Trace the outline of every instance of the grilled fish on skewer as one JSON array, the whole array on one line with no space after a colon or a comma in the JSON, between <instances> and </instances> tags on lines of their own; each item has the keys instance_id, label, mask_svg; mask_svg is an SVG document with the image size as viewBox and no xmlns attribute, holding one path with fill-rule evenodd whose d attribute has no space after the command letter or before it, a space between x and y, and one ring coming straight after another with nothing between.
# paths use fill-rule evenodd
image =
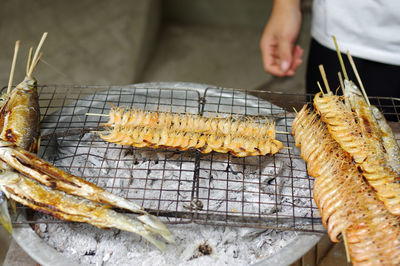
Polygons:
<instances>
[{"instance_id":1,"label":"grilled fish on skewer","mask_svg":"<svg viewBox=\"0 0 400 266\"><path fill-rule=\"evenodd\" d=\"M37 82L32 75L35 68L40 60L41 54L39 54L42 45L46 38L47 33L44 33L35 52L33 59L30 59L32 53L30 53L27 66L26 78L12 90L1 97L4 100L0 115L0 137L1 139L15 143L22 148L33 152L37 152L39 143L40 121L40 112L37 89Z\"/></svg>"},{"instance_id":2,"label":"grilled fish on skewer","mask_svg":"<svg viewBox=\"0 0 400 266\"><path fill-rule=\"evenodd\" d=\"M16 41L8 87L6 92L0 98L0 138L9 140L26 149L36 152L38 148L40 110L38 102L38 98L36 84L36 80L32 77L32 73L40 58L38 55L41 47L46 37L47 33L45 33L42 38L36 51L33 62L30 60L32 48L30 51L26 75L25 79L12 90L11 89L14 73L16 60L18 53L20 41ZM6 198L2 195L3 199L1 205L0 214L1 220L5 228L11 233L12 228L8 211ZM0 166L2 170L11 168L6 164L1 161Z\"/></svg>"},{"instance_id":3,"label":"grilled fish on skewer","mask_svg":"<svg viewBox=\"0 0 400 266\"><path fill-rule=\"evenodd\" d=\"M156 246L161 250L165 250L165 244L155 238L154 232L150 229L148 224L139 222L127 216L111 210L111 206L97 203L64 193L64 192L52 189L39 184L39 183L13 171L6 170L0 174L0 189L5 192L8 197L16 201L33 209L58 218L71 221L88 223L103 228L110 228L112 227L138 234L142 236Z\"/></svg>"},{"instance_id":4,"label":"grilled fish on skewer","mask_svg":"<svg viewBox=\"0 0 400 266\"><path fill-rule=\"evenodd\" d=\"M318 206L325 226L332 241L337 241L340 234L346 234L350 255L354 264L377 265L375 264L390 265L400 263L400 217L393 215L387 210L382 202L377 199L374 192L364 180L357 168L352 162L351 158L332 138L326 127L320 120L318 116L310 111L305 106L298 114L293 122L292 131L295 137L296 146L300 146L303 159L307 162L307 168L310 174L316 178L314 186L314 198Z\"/></svg>"},{"instance_id":5,"label":"grilled fish on skewer","mask_svg":"<svg viewBox=\"0 0 400 266\"><path fill-rule=\"evenodd\" d=\"M347 55L361 89L361 90L351 82L347 83L352 86L345 86L344 93L356 100L352 105L354 110L362 109L365 114L368 114L365 116L368 120L367 123L371 124L370 128L374 129L376 134L375 139L379 139L382 143L380 144L384 146L380 148L382 149L385 157L385 165L391 167L399 176L400 172L400 148L395 138L391 129L382 113L374 106L370 104L370 103L363 84L353 59L349 51L347 51Z\"/></svg>"},{"instance_id":6,"label":"grilled fish on skewer","mask_svg":"<svg viewBox=\"0 0 400 266\"><path fill-rule=\"evenodd\" d=\"M169 242L174 242L172 235L165 225L160 222L157 218L149 214L139 206L132 202L108 192L81 178L65 172L58 168L41 159L34 154L23 149L10 142L0 141L0 159L5 162L17 171L37 181L50 188L60 190L72 195L79 196L92 201L102 203L108 204L115 207L123 208L142 215L137 218L145 223L151 230L160 234Z\"/></svg>"},{"instance_id":7,"label":"grilled fish on skewer","mask_svg":"<svg viewBox=\"0 0 400 266\"><path fill-rule=\"evenodd\" d=\"M39 51L47 34L45 32L32 60L30 59L31 51L28 61L26 78L14 89L3 95L3 100L0 104L0 146L9 149L0 155L0 169L5 172L4 179L9 181L6 186L0 186L1 190L9 197L23 204L64 219L91 223L101 227L112 226L137 233L142 235L159 247L163 248L162 244L156 242L149 234L161 234L168 242L174 242L173 237L167 228L153 216L144 211L140 206L105 191L80 178L68 174L40 159L35 155L26 150L36 152L39 145L39 110L36 80L32 77L32 73L40 58ZM131 210L142 215L136 217L140 222L125 217L109 209L110 205ZM85 205L80 208L77 200L67 201L75 196L68 195L56 189L64 190L68 193L88 198L86 201L77 197L81 202L85 201ZM98 217L89 219L89 211L99 210ZM17 186L11 188L15 190L21 189L18 194L10 192L10 186L20 179ZM36 179L50 188L45 188L28 178ZM68 202L66 211L62 210L66 203L62 201L50 201L56 199L62 199ZM6 213L0 209L0 217L7 218ZM17 147L14 154L10 153L11 149ZM108 207L101 207L103 203L108 203ZM30 196L37 200L29 201ZM53 206L45 204L53 202ZM61 211L55 211L58 207ZM20 173L27 175L23 177Z\"/></svg>"},{"instance_id":8,"label":"grilled fish on skewer","mask_svg":"<svg viewBox=\"0 0 400 266\"><path fill-rule=\"evenodd\" d=\"M19 41L16 42L14 55L9 82L9 85L6 92L0 98L0 138L14 143L23 148L36 153L39 147L40 115L40 111L35 77L32 76L33 72L39 61L41 56L40 51L41 47L46 39L47 33L44 33L35 52L33 59L32 54L33 48L31 48L29 53L25 79L13 89L11 91L16 59L18 53ZM0 161L0 170L10 169L10 166L2 161ZM9 216L8 213L4 213L7 209L5 208L0 212L0 216ZM9 224L7 227L11 228L11 224ZM6 206L5 202L2 207Z\"/></svg>"},{"instance_id":9,"label":"grilled fish on skewer","mask_svg":"<svg viewBox=\"0 0 400 266\"><path fill-rule=\"evenodd\" d=\"M15 68L16 61L18 53L20 42L21 41L16 41L14 49L14 54L12 62L8 85L7 92L3 94L0 98L0 117L3 112L4 108L6 105L8 101L9 97L9 93L11 89L12 85ZM12 234L12 224L10 216L8 209L8 205L6 196L0 191L0 222L9 233ZM6 163L2 162L0 164L0 169L8 169L10 168Z\"/></svg>"},{"instance_id":10,"label":"grilled fish on skewer","mask_svg":"<svg viewBox=\"0 0 400 266\"><path fill-rule=\"evenodd\" d=\"M400 174L400 149L392 130L385 118L376 106L371 106L372 111L376 119L381 131L382 135L383 146L387 153L386 152L387 157L386 160L389 166L393 168L393 170Z\"/></svg>"},{"instance_id":11,"label":"grilled fish on skewer","mask_svg":"<svg viewBox=\"0 0 400 266\"><path fill-rule=\"evenodd\" d=\"M342 86L345 99L345 105L356 113L361 124L369 134L374 134L373 138L378 142L374 144L383 147L383 153L385 157L385 164L393 169L398 175L400 172L400 149L391 129L383 115L376 107L371 105L370 103L363 84L354 61L349 51L347 51L347 56L354 73L361 89L361 90L351 81L349 80L339 48L335 37L332 36L345 79ZM368 132L371 128L372 132Z\"/></svg>"}]
</instances>

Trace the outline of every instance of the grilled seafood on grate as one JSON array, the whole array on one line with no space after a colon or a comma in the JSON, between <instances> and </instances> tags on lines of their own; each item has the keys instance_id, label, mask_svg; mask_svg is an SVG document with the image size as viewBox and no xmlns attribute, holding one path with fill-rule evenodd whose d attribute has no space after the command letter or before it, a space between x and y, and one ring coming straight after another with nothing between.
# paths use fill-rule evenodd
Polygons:
<instances>
[{"instance_id":1,"label":"grilled seafood on grate","mask_svg":"<svg viewBox=\"0 0 400 266\"><path fill-rule=\"evenodd\" d=\"M112 206L98 203L78 197L44 186L33 180L28 178L21 174L15 171L5 170L0 175L0 189L5 193L7 197L33 209L55 217L60 219L77 222L85 222L103 228L108 228L112 227L138 234L142 236L161 250L165 250L165 244L155 238L155 233L159 233L144 222L138 221L112 210Z\"/></svg>"},{"instance_id":2,"label":"grilled seafood on grate","mask_svg":"<svg viewBox=\"0 0 400 266\"><path fill-rule=\"evenodd\" d=\"M343 238L346 248L354 264L359 265L400 265L400 219L399 148L392 131L381 112L375 107L370 104L364 88L352 58L348 52L348 57L362 91L348 78L340 53L337 49L345 80L340 79L344 95L339 96L331 92L322 65L320 69L327 93L320 88L321 92L315 95L313 103L315 112L308 109L305 105L293 121L292 132L295 138L296 146L300 147L302 158L306 161L308 173L316 178L313 191L314 198L321 214L323 224L327 229L330 239L335 242L339 241L339 235Z\"/></svg>"},{"instance_id":3,"label":"grilled seafood on grate","mask_svg":"<svg viewBox=\"0 0 400 266\"><path fill-rule=\"evenodd\" d=\"M380 118L380 126L373 113L372 108L368 105L356 86L352 83L345 80L344 98L329 92L325 94L321 92L314 97L314 106L316 110L321 116L322 121L326 123L329 131L332 136L340 145L344 150L350 154L362 171L363 175L376 192L378 198L383 201L388 210L394 214L400 215L400 191L399 174L396 170L398 163L398 147L393 135L389 136L390 132ZM387 133L385 141L383 139L383 133ZM346 104L343 99L348 103Z\"/></svg>"},{"instance_id":4,"label":"grilled seafood on grate","mask_svg":"<svg viewBox=\"0 0 400 266\"><path fill-rule=\"evenodd\" d=\"M209 153L213 151L224 153L230 153L238 157L274 154L284 147L281 141L275 139L276 135L276 131L274 123L267 120L264 124L257 123L251 119L243 119L228 117L203 117L198 115L184 114L175 114L163 112L152 112L134 109L127 109L119 107L114 107L110 110L109 117L109 121L104 124L109 130L104 131L99 134L102 139L106 141L122 145L131 145L135 147L170 148L178 149L183 151L191 149L197 149L203 153Z\"/></svg>"},{"instance_id":5,"label":"grilled seafood on grate","mask_svg":"<svg viewBox=\"0 0 400 266\"><path fill-rule=\"evenodd\" d=\"M23 82L10 92L10 84L7 93L3 95L0 105L1 109L0 118L0 172L0 197L4 194L9 198L37 210L61 219L78 222L85 222L100 227L114 227L141 235L163 251L166 244L156 239L156 235L160 235L169 242L174 242L171 232L155 217L146 212L143 208L123 198L110 193L76 176L69 174L39 158L33 152L37 151L39 144L38 138L39 134L39 110L36 81L31 75L40 58L39 51L48 33L44 33L32 60L31 58L32 48L29 56L27 70L27 75ZM11 222L4 196L1 199L0 220L11 234ZM140 215L134 219L109 209L112 207L117 207L129 210ZM16 52L12 63L15 64Z\"/></svg>"},{"instance_id":6,"label":"grilled seafood on grate","mask_svg":"<svg viewBox=\"0 0 400 266\"><path fill-rule=\"evenodd\" d=\"M332 137L325 124L320 120L319 116L308 109L304 106L293 121L292 132L295 137L296 146L301 147L301 156L306 161L309 174L316 178L314 185L314 198L319 208L323 223L327 228L331 240L337 243L339 234L347 241L350 255L354 264L360 264L375 265L380 264L385 265L400 264L400 217L392 214L387 210L382 202L378 200L373 189L366 183L357 168L353 163L349 154L343 150L340 146Z\"/></svg>"},{"instance_id":7,"label":"grilled seafood on grate","mask_svg":"<svg viewBox=\"0 0 400 266\"><path fill-rule=\"evenodd\" d=\"M15 143L22 148L33 152L37 152L39 144L40 126L40 110L39 105L36 79L32 76L33 72L39 61L42 55L40 50L48 34L44 33L41 39L33 57L32 56L32 47L29 54L26 71L26 75L24 80L11 90L12 78L13 74L11 75L8 90L1 96L0 127L0 137L1 139ZM19 41L17 41L15 49L18 53ZM15 62L16 54L15 54L13 62Z\"/></svg>"}]
</instances>

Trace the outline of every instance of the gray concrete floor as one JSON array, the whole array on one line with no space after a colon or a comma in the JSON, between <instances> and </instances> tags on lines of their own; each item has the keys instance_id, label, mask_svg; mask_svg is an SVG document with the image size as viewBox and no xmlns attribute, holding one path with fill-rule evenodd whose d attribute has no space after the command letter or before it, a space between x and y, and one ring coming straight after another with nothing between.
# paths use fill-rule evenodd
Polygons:
<instances>
[{"instance_id":1,"label":"gray concrete floor","mask_svg":"<svg viewBox=\"0 0 400 266\"><path fill-rule=\"evenodd\" d=\"M49 31L48 39L43 48L44 62L40 63L35 75L40 84L118 85L139 82L166 81L183 81L205 83L226 87L253 89L260 88L276 91L293 92L304 92L304 65L294 78L276 79L263 71L259 49L259 40L271 6L270 1L258 0L251 3L255 6L247 6L249 1L241 0L216 2L208 0L192 2L198 7L192 16L176 10L183 1L169 0L164 2L165 20L160 25L160 4L159 0L143 1L103 1L88 0L78 1L45 1L10 0L0 2L0 39L0 83L6 86L15 40L20 39L22 43L15 81L23 79L26 55L29 46L36 45L43 31ZM35 265L13 242L4 265ZM308 46L310 17L306 14L301 36L299 41L306 50ZM7 248L8 238L0 231L0 264ZM19 260L15 262L16 257L26 259L23 263ZM184 8L191 8L186 4ZM228 8L232 6L232 13Z\"/></svg>"}]
</instances>

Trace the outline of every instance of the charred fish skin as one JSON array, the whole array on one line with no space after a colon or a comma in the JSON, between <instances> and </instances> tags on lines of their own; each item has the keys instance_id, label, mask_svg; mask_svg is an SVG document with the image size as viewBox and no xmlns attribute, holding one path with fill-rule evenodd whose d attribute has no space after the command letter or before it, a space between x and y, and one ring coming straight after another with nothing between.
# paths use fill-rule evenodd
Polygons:
<instances>
[{"instance_id":1,"label":"charred fish skin","mask_svg":"<svg viewBox=\"0 0 400 266\"><path fill-rule=\"evenodd\" d=\"M1 139L15 143L22 148L33 152L37 152L38 139L40 134L40 114L39 99L37 91L36 80L30 77L26 77L16 88L12 90L8 100L1 112L0 117L0 125L1 129L0 136Z\"/></svg>"},{"instance_id":2,"label":"charred fish skin","mask_svg":"<svg viewBox=\"0 0 400 266\"><path fill-rule=\"evenodd\" d=\"M37 82L32 74L38 63L42 55L40 50L47 36L47 31L42 36L42 37L35 51L33 58L31 59L33 48L30 49L26 71L26 75L23 81L11 90L13 71L10 77L9 87L7 88L7 92L1 96L0 107L0 139L15 143L22 148L34 152L38 152L40 129L40 113L39 100L37 88ZM15 60L19 46L19 41L17 41L14 57ZM16 63L14 59L12 63Z\"/></svg>"},{"instance_id":3,"label":"charred fish skin","mask_svg":"<svg viewBox=\"0 0 400 266\"><path fill-rule=\"evenodd\" d=\"M159 234L170 243L174 243L174 238L168 228L155 217L146 212L142 207L126 199L113 194L83 179L63 171L40 158L36 155L16 146L16 144L0 140L0 158L16 171L21 173L30 178L39 182L45 186L55 190L59 190L72 195L84 198L91 201L129 210L140 215L136 218L144 223L148 229Z\"/></svg>"},{"instance_id":4,"label":"charred fish skin","mask_svg":"<svg viewBox=\"0 0 400 266\"><path fill-rule=\"evenodd\" d=\"M143 237L164 252L166 245L155 237L155 233L144 223L141 220L137 221L125 215L118 213L110 208L112 206L94 202L78 197L70 195L58 190L54 190L45 186L14 171L7 170L0 173L0 189L10 198L20 203L33 209L60 219L76 222L83 222L91 224L100 228L115 228L137 234Z\"/></svg>"},{"instance_id":5,"label":"charred fish skin","mask_svg":"<svg viewBox=\"0 0 400 266\"><path fill-rule=\"evenodd\" d=\"M8 92L2 95L0 102L0 140L2 151L0 157L0 168L5 174L0 177L0 183L5 182L0 188L8 197L32 208L66 220L87 222L102 227L107 227L110 217L117 217L112 226L140 234L161 249L165 248L153 239L152 234L160 234L169 242L174 242L171 232L155 217L149 214L136 204L106 191L80 178L67 173L42 160L35 155L39 146L40 112L37 85L32 73L40 59L39 51L47 35L45 32L31 60L32 48L30 52L25 79L12 90L9 82ZM101 212L97 220L87 215L90 208L98 210L109 209L111 205L130 210L140 214L135 220L122 217L117 212ZM77 198L82 197L81 202L86 201L83 206L71 203L66 213L54 210L64 206L64 200L67 202L75 196L64 194L59 195L58 189L63 190L67 193L75 194ZM86 220L79 220L80 216L73 213L81 211L86 206ZM64 199L57 202L51 201L52 197ZM35 183L35 179L43 183L47 188ZM19 194L14 191L24 186L24 190L19 190ZM36 196L37 200L27 200ZM16 51L19 46L19 42L16 42ZM53 202L55 205L45 205ZM42 194L38 195L39 190Z\"/></svg>"},{"instance_id":6,"label":"charred fish skin","mask_svg":"<svg viewBox=\"0 0 400 266\"><path fill-rule=\"evenodd\" d=\"M381 130L382 134L383 145L387 153L387 161L389 166L393 168L393 170L397 172L398 175L400 175L400 149L393 132L391 128L387 122L384 116L377 107L371 106L373 114L374 115Z\"/></svg>"},{"instance_id":7,"label":"charred fish skin","mask_svg":"<svg viewBox=\"0 0 400 266\"><path fill-rule=\"evenodd\" d=\"M11 90L15 67L20 41L16 41L14 50L14 54L8 87L6 93L3 93L0 98L0 139L6 140L10 141L23 148L37 153L39 146L40 124L40 110L36 79L33 78L32 73L40 59L39 51L48 33L44 33L35 53L33 60L31 58L33 48L30 49L26 71L26 76L24 80ZM7 207L7 202L3 201L0 212L1 220L7 231L11 233L11 223ZM0 165L1 171L8 170L12 168L1 160Z\"/></svg>"}]
</instances>

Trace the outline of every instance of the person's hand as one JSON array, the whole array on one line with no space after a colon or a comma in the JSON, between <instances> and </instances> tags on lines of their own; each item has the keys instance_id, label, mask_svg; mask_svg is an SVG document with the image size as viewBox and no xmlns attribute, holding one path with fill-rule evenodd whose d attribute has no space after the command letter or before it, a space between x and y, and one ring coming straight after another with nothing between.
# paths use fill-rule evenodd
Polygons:
<instances>
[{"instance_id":1,"label":"person's hand","mask_svg":"<svg viewBox=\"0 0 400 266\"><path fill-rule=\"evenodd\" d=\"M292 76L294 75L297 68L301 65L302 61L303 50L299 45L295 45L301 26L301 13L299 0L275 0L272 12L264 31L260 43L260 47L262 55L263 64L265 71L279 77Z\"/></svg>"}]
</instances>

